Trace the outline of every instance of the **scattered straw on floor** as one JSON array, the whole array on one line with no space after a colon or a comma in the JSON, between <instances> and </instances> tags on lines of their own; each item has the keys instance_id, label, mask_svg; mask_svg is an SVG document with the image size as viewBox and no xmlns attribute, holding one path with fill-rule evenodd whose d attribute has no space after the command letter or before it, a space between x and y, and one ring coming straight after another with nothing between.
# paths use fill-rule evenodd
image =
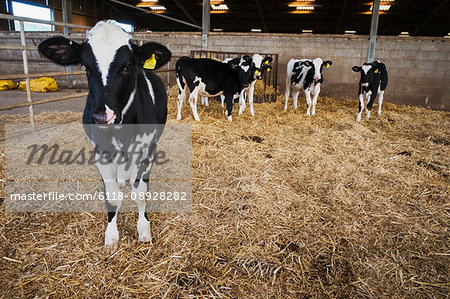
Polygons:
<instances>
[{"instance_id":1,"label":"scattered straw on floor","mask_svg":"<svg viewBox=\"0 0 450 299\"><path fill-rule=\"evenodd\" d=\"M315 117L306 117L304 99L299 109L294 112L291 102L287 112L283 111L282 97L275 103L255 104L255 117L251 117L247 108L242 116L237 116L237 104L233 112L233 122L227 122L219 102L211 100L209 107L199 105L200 123L194 122L189 105L184 106L181 121L176 121L176 92L169 101L169 123L193 123L193 212L184 214L158 213L150 214L154 244L138 244L136 228L137 215L133 213L119 214L118 223L121 239L117 253L109 254L102 247L106 213L10 213L0 212L0 288L4 297L63 297L134 297L146 293L156 297L277 298L338 297L406 298L447 297L450 290L448 226L450 179L450 114L421 108L385 104L382 116L374 115L370 121L355 122L357 101L320 98ZM39 123L80 122L81 113L42 113L36 117ZM28 116L9 115L0 117L0 122L27 122Z\"/></svg>"}]
</instances>

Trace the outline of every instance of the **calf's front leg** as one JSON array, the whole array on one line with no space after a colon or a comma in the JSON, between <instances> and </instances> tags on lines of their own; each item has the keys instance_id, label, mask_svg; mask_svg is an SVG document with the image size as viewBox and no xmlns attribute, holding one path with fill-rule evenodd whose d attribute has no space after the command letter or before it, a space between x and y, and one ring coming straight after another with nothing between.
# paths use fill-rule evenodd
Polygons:
<instances>
[{"instance_id":1,"label":"calf's front leg","mask_svg":"<svg viewBox=\"0 0 450 299\"><path fill-rule=\"evenodd\" d=\"M362 110L364 106L364 97L362 93L360 93L359 96L359 108L356 121L359 122L361 121L361 116Z\"/></svg>"},{"instance_id":2,"label":"calf's front leg","mask_svg":"<svg viewBox=\"0 0 450 299\"><path fill-rule=\"evenodd\" d=\"M108 213L108 223L105 234L104 246L112 246L117 249L117 243L119 239L119 233L117 227L117 214L121 205L122 201L119 199L120 189L119 185L117 181L117 167L111 163L112 164L104 164L96 162L96 165L102 177L104 185L104 194L106 206ZM99 154L96 154L96 160L99 161Z\"/></svg>"},{"instance_id":3,"label":"calf's front leg","mask_svg":"<svg viewBox=\"0 0 450 299\"><path fill-rule=\"evenodd\" d=\"M307 112L306 112L309 117L311 115L310 111L311 107L311 101L310 88L306 88L304 92L305 92L307 107Z\"/></svg>"}]
</instances>

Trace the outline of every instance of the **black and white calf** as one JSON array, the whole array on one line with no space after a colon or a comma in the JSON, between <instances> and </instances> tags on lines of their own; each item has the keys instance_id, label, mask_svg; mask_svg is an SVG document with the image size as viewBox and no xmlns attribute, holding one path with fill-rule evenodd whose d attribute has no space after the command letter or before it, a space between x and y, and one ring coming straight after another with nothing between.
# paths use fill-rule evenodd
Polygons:
<instances>
[{"instance_id":1,"label":"black and white calf","mask_svg":"<svg viewBox=\"0 0 450 299\"><path fill-rule=\"evenodd\" d=\"M328 68L333 64L330 60L324 61L320 58L313 59L315 60L304 59L300 60L292 59L288 62L287 67L285 102L284 110L287 110L288 100L291 89L292 89L292 93L294 105L294 109L296 109L299 94L302 89L305 93L307 105L307 115L315 115L315 109L323 78L322 73L323 67ZM311 93L314 95L313 99L311 104ZM312 103L312 111L310 109Z\"/></svg>"},{"instance_id":2,"label":"black and white calf","mask_svg":"<svg viewBox=\"0 0 450 299\"><path fill-rule=\"evenodd\" d=\"M381 108L383 100L385 90L387 86L388 82L388 75L387 70L385 64L379 61L377 61L370 63L364 63L361 67L357 66L353 66L352 69L355 72L360 72L361 76L360 78L358 95L359 99L359 108L357 118L358 123L361 119L361 115L364 104L364 96L367 100L366 113L366 118L369 119L372 107L376 97L378 96L378 115L381 115Z\"/></svg>"},{"instance_id":3,"label":"black and white calf","mask_svg":"<svg viewBox=\"0 0 450 299\"><path fill-rule=\"evenodd\" d=\"M248 98L250 108L250 112L253 117L254 115L253 101L254 99L254 91L256 80L260 80L263 78L265 71L270 72L272 68L270 64L273 59L269 56L264 57L259 54L254 54L251 58L250 62L250 66L251 76L249 80L249 85L246 89L245 87L239 98L239 116L245 110L246 104L246 98ZM223 61L223 63L227 63L233 67L239 67L244 68L242 65L242 58L228 58ZM224 97L221 96L222 108L223 106ZM248 57L247 55L243 57Z\"/></svg>"},{"instance_id":4,"label":"black and white calf","mask_svg":"<svg viewBox=\"0 0 450 299\"><path fill-rule=\"evenodd\" d=\"M85 67L89 86L89 91L83 116L83 124L89 140L95 145L96 160L107 153L130 153L130 149L146 153L141 164L118 163L111 156L96 165L103 179L108 215L108 224L105 235L105 245L117 245L119 238L116 220L121 201L107 201L111 199L117 199L122 184L129 179L134 193L139 194L147 192L150 172L154 155L156 151L156 143L162 132L162 125L155 129L124 132L126 125L134 124L145 128L144 124L165 124L167 115L167 97L163 83L152 71L164 65L171 57L171 52L159 43L146 43L139 47L131 42L131 36L120 28L114 20L99 21L87 34L86 42L79 44L64 37L53 37L42 42L38 48L44 56L61 65L81 64ZM145 211L146 201L137 200L139 215L137 226L140 242L151 242L150 224Z\"/></svg>"},{"instance_id":5,"label":"black and white calf","mask_svg":"<svg viewBox=\"0 0 450 299\"><path fill-rule=\"evenodd\" d=\"M227 106L227 110L228 120L232 120L231 113L234 99L240 96L243 89L248 87L250 83L250 66L237 67L233 68L228 64L214 60L204 58L198 59L187 57L181 57L176 63L176 78L179 90L178 101L178 109L177 120L181 119L181 109L186 96L186 91L188 87L190 91L190 95L189 102L196 122L200 120L197 111L197 103L198 97L214 97L220 95L224 95ZM249 64L244 61L243 63Z\"/></svg>"}]
</instances>

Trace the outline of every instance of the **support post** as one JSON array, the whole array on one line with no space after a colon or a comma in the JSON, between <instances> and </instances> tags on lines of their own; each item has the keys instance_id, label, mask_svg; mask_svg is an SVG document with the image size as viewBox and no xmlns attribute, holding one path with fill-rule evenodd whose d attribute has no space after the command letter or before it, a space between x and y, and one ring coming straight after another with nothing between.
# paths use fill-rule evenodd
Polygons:
<instances>
[{"instance_id":1,"label":"support post","mask_svg":"<svg viewBox=\"0 0 450 299\"><path fill-rule=\"evenodd\" d=\"M373 62L374 58L376 41L377 36L378 24L379 16L380 0L373 0L372 17L371 22L370 37L368 53L368 57L367 62Z\"/></svg>"},{"instance_id":2,"label":"support post","mask_svg":"<svg viewBox=\"0 0 450 299\"><path fill-rule=\"evenodd\" d=\"M203 0L202 15L202 48L203 50L207 50L208 44L208 36L210 29L210 0Z\"/></svg>"},{"instance_id":3,"label":"support post","mask_svg":"<svg viewBox=\"0 0 450 299\"><path fill-rule=\"evenodd\" d=\"M66 23L72 23L72 0L61 0L62 8L63 22ZM67 38L72 29L69 27L64 26L64 36ZM73 83L72 79L70 75L68 75L67 78L69 87L73 87ZM71 72L71 66L67 66L66 68L67 72Z\"/></svg>"},{"instance_id":4,"label":"support post","mask_svg":"<svg viewBox=\"0 0 450 299\"><path fill-rule=\"evenodd\" d=\"M26 87L27 99L29 103L29 108L30 122L33 128L34 128L35 123L34 118L34 113L33 102L31 96L30 80L28 77L26 80ZM24 74L29 74L28 62L27 55L27 51L25 47L22 52L23 56ZM26 41L24 29L24 21L20 21L20 32L21 42L22 46L26 47Z\"/></svg>"}]
</instances>

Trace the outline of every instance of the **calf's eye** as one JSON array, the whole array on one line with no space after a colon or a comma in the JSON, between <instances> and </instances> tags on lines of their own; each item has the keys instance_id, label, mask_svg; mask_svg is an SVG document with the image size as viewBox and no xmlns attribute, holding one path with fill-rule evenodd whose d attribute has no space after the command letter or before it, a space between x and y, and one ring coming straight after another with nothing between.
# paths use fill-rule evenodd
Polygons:
<instances>
[{"instance_id":1,"label":"calf's eye","mask_svg":"<svg viewBox=\"0 0 450 299\"><path fill-rule=\"evenodd\" d=\"M129 61L122 70L121 73L121 74L125 75L130 73L131 69L131 64Z\"/></svg>"}]
</instances>

